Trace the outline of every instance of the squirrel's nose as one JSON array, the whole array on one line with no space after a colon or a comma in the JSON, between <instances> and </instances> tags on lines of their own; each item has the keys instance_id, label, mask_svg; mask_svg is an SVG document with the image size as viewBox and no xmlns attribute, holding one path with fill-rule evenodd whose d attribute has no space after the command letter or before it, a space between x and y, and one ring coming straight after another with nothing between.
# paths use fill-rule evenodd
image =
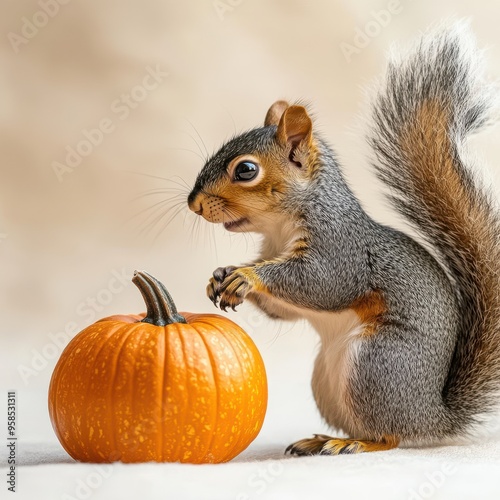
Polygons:
<instances>
[{"instance_id":1,"label":"squirrel's nose","mask_svg":"<svg viewBox=\"0 0 500 500\"><path fill-rule=\"evenodd\" d=\"M191 210L198 215L202 215L203 211L203 206L201 202L197 197L198 194L194 189L190 194L188 198L188 205Z\"/></svg>"},{"instance_id":2,"label":"squirrel's nose","mask_svg":"<svg viewBox=\"0 0 500 500\"><path fill-rule=\"evenodd\" d=\"M203 213L203 205L199 202L194 202L189 204L189 208L196 214L201 216Z\"/></svg>"}]
</instances>

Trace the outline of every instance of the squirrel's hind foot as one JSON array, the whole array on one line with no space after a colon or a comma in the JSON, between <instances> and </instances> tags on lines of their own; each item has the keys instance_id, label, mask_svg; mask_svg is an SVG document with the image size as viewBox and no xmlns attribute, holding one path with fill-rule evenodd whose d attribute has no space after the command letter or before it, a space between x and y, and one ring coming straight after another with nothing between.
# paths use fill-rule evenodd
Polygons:
<instances>
[{"instance_id":1,"label":"squirrel's hind foot","mask_svg":"<svg viewBox=\"0 0 500 500\"><path fill-rule=\"evenodd\" d=\"M285 451L285 455L288 451L291 455L305 456L316 455L327 455L354 454L366 452L381 451L389 450L397 447L400 440L394 436L384 436L380 441L376 441L336 438L320 434L315 434L313 438L303 439L288 446Z\"/></svg>"}]
</instances>

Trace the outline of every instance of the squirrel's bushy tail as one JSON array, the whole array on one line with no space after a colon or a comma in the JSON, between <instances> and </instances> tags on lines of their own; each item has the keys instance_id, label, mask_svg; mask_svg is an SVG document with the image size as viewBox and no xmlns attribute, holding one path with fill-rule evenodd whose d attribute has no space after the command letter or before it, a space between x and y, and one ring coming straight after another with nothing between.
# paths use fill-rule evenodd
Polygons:
<instances>
[{"instance_id":1,"label":"squirrel's bushy tail","mask_svg":"<svg viewBox=\"0 0 500 500\"><path fill-rule=\"evenodd\" d=\"M463 145L468 135L486 123L492 108L489 88L481 80L478 54L472 47L465 29L460 27L444 30L432 36L424 37L416 50L400 62L390 64L384 91L377 96L374 112L374 125L370 139L378 158L375 165L378 176L392 189L391 199L397 208L432 246L457 286L463 321L447 382L443 390L443 399L452 420L452 428L460 432L476 421L480 414L492 409L500 384L500 221L498 213L487 192L481 188L465 158Z\"/></svg>"}]
</instances>

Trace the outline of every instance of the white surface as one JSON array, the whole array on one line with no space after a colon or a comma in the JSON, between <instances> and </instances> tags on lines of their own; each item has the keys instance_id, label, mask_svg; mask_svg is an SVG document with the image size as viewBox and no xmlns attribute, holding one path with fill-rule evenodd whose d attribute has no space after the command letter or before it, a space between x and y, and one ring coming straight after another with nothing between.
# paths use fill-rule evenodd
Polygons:
<instances>
[{"instance_id":1,"label":"white surface","mask_svg":"<svg viewBox=\"0 0 500 500\"><path fill-rule=\"evenodd\" d=\"M282 458L284 443L254 445L230 463L214 465L156 464L105 464L99 465L74 463L56 443L21 443L21 465L18 471L18 492L14 498L43 500L60 498L67 500L74 498L113 499L207 499L222 500L267 499L341 498L414 499L424 498L443 499L500 499L500 441L496 439L472 445L419 449L402 449L361 455L332 457Z\"/></svg>"},{"instance_id":2,"label":"white surface","mask_svg":"<svg viewBox=\"0 0 500 500\"><path fill-rule=\"evenodd\" d=\"M165 464L85 464L74 462L59 445L46 415L46 396L40 392L18 391L19 428L17 485L16 499L37 500L103 499L107 500L168 499L217 500L280 499L365 498L389 500L448 499L500 499L500 426L498 420L491 420L483 437L467 444L413 449L402 449L348 456L303 458L283 456L284 449L289 443L317 432L325 432L326 428L320 421L312 401L307 396L309 388L296 383L293 387L275 379L271 371L270 404L263 429L251 446L230 463L214 465ZM1 446L1 477L5 478L5 449ZM0 498L7 498L6 484L2 481Z\"/></svg>"}]
</instances>

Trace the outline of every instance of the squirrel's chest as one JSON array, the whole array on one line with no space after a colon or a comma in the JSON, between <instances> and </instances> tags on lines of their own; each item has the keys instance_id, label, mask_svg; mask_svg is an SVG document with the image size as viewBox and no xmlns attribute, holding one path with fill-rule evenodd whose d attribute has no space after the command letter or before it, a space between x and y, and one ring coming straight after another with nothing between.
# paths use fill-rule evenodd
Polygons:
<instances>
[{"instance_id":1,"label":"squirrel's chest","mask_svg":"<svg viewBox=\"0 0 500 500\"><path fill-rule=\"evenodd\" d=\"M322 312L303 309L273 298L257 300L258 305L268 313L274 316L289 319L303 318L308 320L320 336L321 340L320 348L315 362L312 383L312 389L316 402L321 414L329 425L349 432L353 430L353 419L351 415L348 386L349 380L352 376L365 325L360 316L354 309L347 309L341 312Z\"/></svg>"},{"instance_id":2,"label":"squirrel's chest","mask_svg":"<svg viewBox=\"0 0 500 500\"><path fill-rule=\"evenodd\" d=\"M330 426L352 433L353 429L353 423L348 387L349 381L353 375L358 350L362 341L361 335L364 329L364 325L359 316L352 308L338 313L312 313L308 319L321 336L321 345L315 362L311 386L318 408L322 416Z\"/></svg>"}]
</instances>

